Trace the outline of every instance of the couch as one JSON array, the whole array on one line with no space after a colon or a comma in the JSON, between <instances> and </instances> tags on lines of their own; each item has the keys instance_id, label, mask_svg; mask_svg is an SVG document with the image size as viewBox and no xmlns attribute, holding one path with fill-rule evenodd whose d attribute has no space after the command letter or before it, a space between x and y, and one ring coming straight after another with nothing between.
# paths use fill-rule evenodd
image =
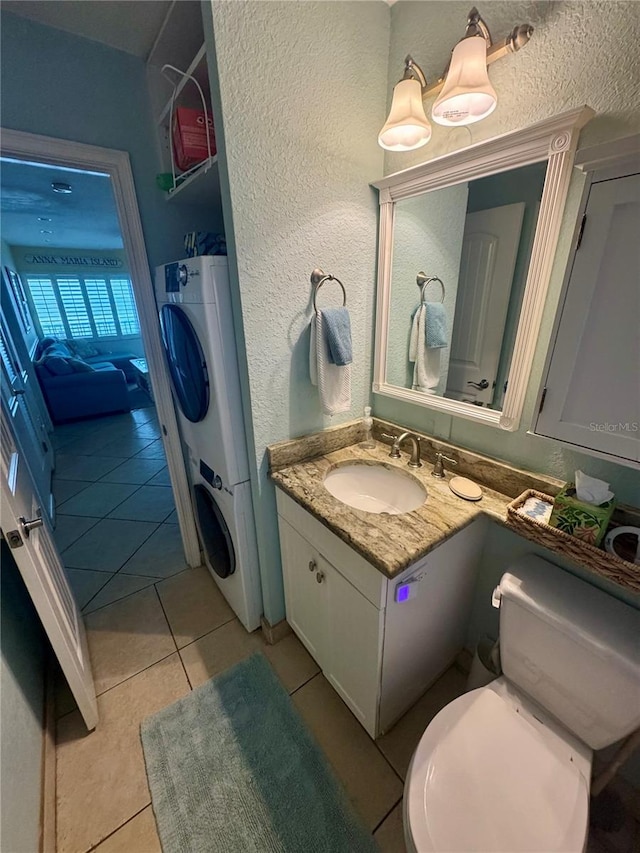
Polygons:
<instances>
[{"instance_id":1,"label":"couch","mask_svg":"<svg viewBox=\"0 0 640 853\"><path fill-rule=\"evenodd\" d=\"M80 350L74 342L59 341L50 338L40 341L34 362L37 377L54 424L59 424L67 421L119 412L128 412L131 408L126 376L122 366L126 362L127 372L133 371L128 358L136 358L135 354L99 355L89 355L84 358L79 355Z\"/></svg>"}]
</instances>

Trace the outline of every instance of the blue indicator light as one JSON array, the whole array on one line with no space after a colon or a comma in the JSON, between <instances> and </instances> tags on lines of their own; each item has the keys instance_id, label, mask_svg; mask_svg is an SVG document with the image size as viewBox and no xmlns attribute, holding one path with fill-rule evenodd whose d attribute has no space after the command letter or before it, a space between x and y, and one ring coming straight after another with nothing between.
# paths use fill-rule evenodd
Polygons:
<instances>
[{"instance_id":1,"label":"blue indicator light","mask_svg":"<svg viewBox=\"0 0 640 853\"><path fill-rule=\"evenodd\" d=\"M402 603L408 600L410 596L410 588L409 583L405 585L399 585L396 588L396 593L395 597L397 603Z\"/></svg>"}]
</instances>

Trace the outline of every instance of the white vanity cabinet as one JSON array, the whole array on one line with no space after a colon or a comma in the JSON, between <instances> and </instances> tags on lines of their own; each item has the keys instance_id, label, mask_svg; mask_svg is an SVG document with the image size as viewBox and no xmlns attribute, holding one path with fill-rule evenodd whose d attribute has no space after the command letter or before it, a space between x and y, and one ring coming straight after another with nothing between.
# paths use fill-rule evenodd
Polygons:
<instances>
[{"instance_id":1,"label":"white vanity cabinet","mask_svg":"<svg viewBox=\"0 0 640 853\"><path fill-rule=\"evenodd\" d=\"M565 288L546 369L535 432L625 463L638 463L640 458L640 255L638 244L640 229L640 174L630 174L613 177L610 169L592 174L583 204L584 214L576 249L565 280Z\"/></svg>"},{"instance_id":2,"label":"white vanity cabinet","mask_svg":"<svg viewBox=\"0 0 640 853\"><path fill-rule=\"evenodd\" d=\"M408 709L451 662L463 646L475 583L475 572L484 533L484 519L477 520L391 581L280 489L276 489L287 620L327 678L369 734L374 738L383 733ZM409 600L396 602L396 588L411 579Z\"/></svg>"}]
</instances>

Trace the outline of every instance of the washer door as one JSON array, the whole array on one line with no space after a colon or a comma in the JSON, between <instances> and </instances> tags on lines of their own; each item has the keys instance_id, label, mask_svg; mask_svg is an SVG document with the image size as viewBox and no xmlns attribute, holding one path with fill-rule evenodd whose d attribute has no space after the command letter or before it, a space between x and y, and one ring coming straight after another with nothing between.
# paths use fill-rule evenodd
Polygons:
<instances>
[{"instance_id":1,"label":"washer door","mask_svg":"<svg viewBox=\"0 0 640 853\"><path fill-rule=\"evenodd\" d=\"M160 322L163 341L174 389L182 412L189 421L196 423L203 420L208 411L210 395L208 374L204 353L194 328L184 310L175 304L164 304L160 312Z\"/></svg>"},{"instance_id":2,"label":"washer door","mask_svg":"<svg viewBox=\"0 0 640 853\"><path fill-rule=\"evenodd\" d=\"M235 552L232 539L226 522L210 490L200 483L194 486L194 494L197 524L207 561L219 577L225 578L234 573L236 566Z\"/></svg>"}]
</instances>

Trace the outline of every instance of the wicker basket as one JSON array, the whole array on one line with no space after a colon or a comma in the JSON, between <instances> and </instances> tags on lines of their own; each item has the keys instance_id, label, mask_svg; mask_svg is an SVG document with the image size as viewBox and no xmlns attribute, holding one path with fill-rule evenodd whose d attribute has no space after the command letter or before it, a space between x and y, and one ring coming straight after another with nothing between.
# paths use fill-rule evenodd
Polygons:
<instances>
[{"instance_id":1,"label":"wicker basket","mask_svg":"<svg viewBox=\"0 0 640 853\"><path fill-rule=\"evenodd\" d=\"M638 594L640 590L640 567L572 536L545 523L524 515L517 511L529 498L534 497L553 504L553 497L534 490L527 490L507 506L507 525L520 534L551 550L559 553L571 560Z\"/></svg>"}]
</instances>

